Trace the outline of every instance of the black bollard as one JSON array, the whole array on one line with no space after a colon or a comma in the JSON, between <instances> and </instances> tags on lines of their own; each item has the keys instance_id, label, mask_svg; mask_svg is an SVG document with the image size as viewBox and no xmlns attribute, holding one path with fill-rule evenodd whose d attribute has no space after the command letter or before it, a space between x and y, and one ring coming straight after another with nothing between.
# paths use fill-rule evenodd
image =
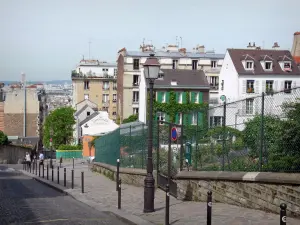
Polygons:
<instances>
[{"instance_id":1,"label":"black bollard","mask_svg":"<svg viewBox=\"0 0 300 225\"><path fill-rule=\"evenodd\" d=\"M118 184L118 209L121 209L121 179L119 179Z\"/></svg>"},{"instance_id":2,"label":"black bollard","mask_svg":"<svg viewBox=\"0 0 300 225\"><path fill-rule=\"evenodd\" d=\"M49 180L49 164L47 164L47 180Z\"/></svg>"},{"instance_id":3,"label":"black bollard","mask_svg":"<svg viewBox=\"0 0 300 225\"><path fill-rule=\"evenodd\" d=\"M81 183L82 193L84 193L84 172L81 172Z\"/></svg>"},{"instance_id":4,"label":"black bollard","mask_svg":"<svg viewBox=\"0 0 300 225\"><path fill-rule=\"evenodd\" d=\"M64 168L64 187L66 187L66 168Z\"/></svg>"},{"instance_id":5,"label":"black bollard","mask_svg":"<svg viewBox=\"0 0 300 225\"><path fill-rule=\"evenodd\" d=\"M74 156L73 158L73 170L74 168Z\"/></svg>"},{"instance_id":6,"label":"black bollard","mask_svg":"<svg viewBox=\"0 0 300 225\"><path fill-rule=\"evenodd\" d=\"M31 174L31 162L29 165L29 170Z\"/></svg>"},{"instance_id":7,"label":"black bollard","mask_svg":"<svg viewBox=\"0 0 300 225\"><path fill-rule=\"evenodd\" d=\"M212 193L213 192L209 191L207 193L207 225L211 225L212 217Z\"/></svg>"},{"instance_id":8,"label":"black bollard","mask_svg":"<svg viewBox=\"0 0 300 225\"><path fill-rule=\"evenodd\" d=\"M119 175L120 161L121 160L117 159L117 168L116 181L116 191L118 191L118 187Z\"/></svg>"},{"instance_id":9,"label":"black bollard","mask_svg":"<svg viewBox=\"0 0 300 225\"><path fill-rule=\"evenodd\" d=\"M281 204L280 205L280 225L286 225L286 213L287 205L283 203Z\"/></svg>"},{"instance_id":10,"label":"black bollard","mask_svg":"<svg viewBox=\"0 0 300 225\"><path fill-rule=\"evenodd\" d=\"M62 161L62 157L60 157L60 169L61 167Z\"/></svg>"},{"instance_id":11,"label":"black bollard","mask_svg":"<svg viewBox=\"0 0 300 225\"><path fill-rule=\"evenodd\" d=\"M71 176L72 184L72 189L74 189L74 170L72 170L72 176L71 174L72 178Z\"/></svg>"},{"instance_id":12,"label":"black bollard","mask_svg":"<svg viewBox=\"0 0 300 225\"><path fill-rule=\"evenodd\" d=\"M54 180L54 168L52 166L51 170L52 168L52 173L51 171L52 175L51 173L52 177L52 183Z\"/></svg>"},{"instance_id":13,"label":"black bollard","mask_svg":"<svg viewBox=\"0 0 300 225\"><path fill-rule=\"evenodd\" d=\"M169 184L166 184L166 201L165 216L165 225L169 225L169 217L170 201L170 197L169 188Z\"/></svg>"},{"instance_id":14,"label":"black bollard","mask_svg":"<svg viewBox=\"0 0 300 225\"><path fill-rule=\"evenodd\" d=\"M44 166L44 162L42 165L42 171L43 169L42 173L44 179L44 172L45 170Z\"/></svg>"},{"instance_id":15,"label":"black bollard","mask_svg":"<svg viewBox=\"0 0 300 225\"><path fill-rule=\"evenodd\" d=\"M40 173L40 169L41 165L39 163L39 178L41 174Z\"/></svg>"},{"instance_id":16,"label":"black bollard","mask_svg":"<svg viewBox=\"0 0 300 225\"><path fill-rule=\"evenodd\" d=\"M37 174L38 168L37 159L35 163L36 164L35 168L36 166L35 170L36 168L36 176Z\"/></svg>"},{"instance_id":17,"label":"black bollard","mask_svg":"<svg viewBox=\"0 0 300 225\"><path fill-rule=\"evenodd\" d=\"M59 167L57 167L57 182L59 185Z\"/></svg>"}]
</instances>

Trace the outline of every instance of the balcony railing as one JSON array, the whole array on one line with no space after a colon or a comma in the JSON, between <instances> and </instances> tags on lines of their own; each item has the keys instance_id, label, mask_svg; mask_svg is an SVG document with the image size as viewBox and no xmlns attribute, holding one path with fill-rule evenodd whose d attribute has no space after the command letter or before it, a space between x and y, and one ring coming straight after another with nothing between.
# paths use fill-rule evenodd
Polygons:
<instances>
[{"instance_id":1,"label":"balcony railing","mask_svg":"<svg viewBox=\"0 0 300 225\"><path fill-rule=\"evenodd\" d=\"M131 85L134 86L139 86L139 83L137 82L135 82Z\"/></svg>"},{"instance_id":2,"label":"balcony railing","mask_svg":"<svg viewBox=\"0 0 300 225\"><path fill-rule=\"evenodd\" d=\"M273 88L266 88L266 94L273 94L274 92Z\"/></svg>"},{"instance_id":3,"label":"balcony railing","mask_svg":"<svg viewBox=\"0 0 300 225\"><path fill-rule=\"evenodd\" d=\"M117 90L117 87L113 87L113 90Z\"/></svg>"},{"instance_id":4,"label":"balcony railing","mask_svg":"<svg viewBox=\"0 0 300 225\"><path fill-rule=\"evenodd\" d=\"M247 88L246 92L249 93L254 93L254 88Z\"/></svg>"},{"instance_id":5,"label":"balcony railing","mask_svg":"<svg viewBox=\"0 0 300 225\"><path fill-rule=\"evenodd\" d=\"M114 75L103 74L99 74L93 73L83 74L82 72L78 73L78 72L74 70L73 72L72 70L71 77L74 78L81 78L94 79L92 78L97 79L97 78L100 79L115 79L118 77Z\"/></svg>"},{"instance_id":6,"label":"balcony railing","mask_svg":"<svg viewBox=\"0 0 300 225\"><path fill-rule=\"evenodd\" d=\"M134 99L131 101L135 104L139 103L139 100L138 99Z\"/></svg>"},{"instance_id":7,"label":"balcony railing","mask_svg":"<svg viewBox=\"0 0 300 225\"><path fill-rule=\"evenodd\" d=\"M210 90L218 90L219 89L219 85L217 84L211 84L210 86Z\"/></svg>"},{"instance_id":8,"label":"balcony railing","mask_svg":"<svg viewBox=\"0 0 300 225\"><path fill-rule=\"evenodd\" d=\"M112 102L117 102L117 100L115 99L113 99Z\"/></svg>"},{"instance_id":9,"label":"balcony railing","mask_svg":"<svg viewBox=\"0 0 300 225\"><path fill-rule=\"evenodd\" d=\"M291 93L291 89L289 88L285 88L284 91L284 93Z\"/></svg>"},{"instance_id":10,"label":"balcony railing","mask_svg":"<svg viewBox=\"0 0 300 225\"><path fill-rule=\"evenodd\" d=\"M109 90L109 87L104 87L101 89L105 90Z\"/></svg>"}]
</instances>

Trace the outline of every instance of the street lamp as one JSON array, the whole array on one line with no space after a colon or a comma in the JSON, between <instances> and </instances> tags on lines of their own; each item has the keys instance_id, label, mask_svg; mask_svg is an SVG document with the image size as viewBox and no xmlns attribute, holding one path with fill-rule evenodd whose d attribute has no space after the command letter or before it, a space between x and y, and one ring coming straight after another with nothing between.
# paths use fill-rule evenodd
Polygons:
<instances>
[{"instance_id":1,"label":"street lamp","mask_svg":"<svg viewBox=\"0 0 300 225\"><path fill-rule=\"evenodd\" d=\"M153 55L155 54L150 54L150 56L146 61L143 66L144 68L144 74L145 78L149 83L150 99L148 111L149 115L148 132L148 147L147 170L147 174L144 181L144 213L147 213L154 212L154 187L155 181L153 175L153 161L152 157L153 139L153 90L154 82L158 77L160 69L160 65L158 59Z\"/></svg>"}]
</instances>

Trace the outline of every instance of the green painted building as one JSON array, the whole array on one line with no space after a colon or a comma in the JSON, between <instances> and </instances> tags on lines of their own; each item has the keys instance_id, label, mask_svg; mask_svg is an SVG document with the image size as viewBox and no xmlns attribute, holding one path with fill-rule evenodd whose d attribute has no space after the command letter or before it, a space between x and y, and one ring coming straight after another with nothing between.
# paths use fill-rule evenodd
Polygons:
<instances>
[{"instance_id":1,"label":"green painted building","mask_svg":"<svg viewBox=\"0 0 300 225\"><path fill-rule=\"evenodd\" d=\"M197 125L201 126L204 122L204 113L200 111L208 103L209 97L209 91L210 87L203 71L199 70L198 71L192 70L171 70L163 69L159 79L156 80L154 85L156 96L155 95L156 103L156 108L155 106L156 114L155 120L162 120L178 124L191 125ZM193 114L190 110L194 109Z\"/></svg>"}]
</instances>

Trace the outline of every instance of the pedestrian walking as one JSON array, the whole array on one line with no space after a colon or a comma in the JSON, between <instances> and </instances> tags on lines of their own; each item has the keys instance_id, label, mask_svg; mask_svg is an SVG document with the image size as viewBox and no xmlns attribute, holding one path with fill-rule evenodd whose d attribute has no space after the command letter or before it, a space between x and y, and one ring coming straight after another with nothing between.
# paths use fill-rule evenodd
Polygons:
<instances>
[{"instance_id":1,"label":"pedestrian walking","mask_svg":"<svg viewBox=\"0 0 300 225\"><path fill-rule=\"evenodd\" d=\"M31 158L28 152L27 151L25 157L26 163L29 169L31 166Z\"/></svg>"},{"instance_id":2,"label":"pedestrian walking","mask_svg":"<svg viewBox=\"0 0 300 225\"><path fill-rule=\"evenodd\" d=\"M41 152L40 151L39 160L40 160L39 165L44 165L44 154Z\"/></svg>"}]
</instances>

